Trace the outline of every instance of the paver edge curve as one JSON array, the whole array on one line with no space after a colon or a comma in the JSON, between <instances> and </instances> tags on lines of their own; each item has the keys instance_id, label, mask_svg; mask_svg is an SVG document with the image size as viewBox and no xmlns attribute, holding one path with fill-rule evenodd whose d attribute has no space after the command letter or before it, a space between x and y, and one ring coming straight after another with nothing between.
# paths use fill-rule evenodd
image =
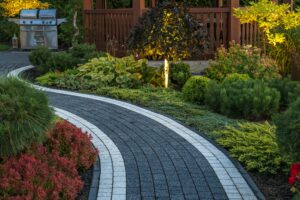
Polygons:
<instances>
[{"instance_id":1,"label":"paver edge curve","mask_svg":"<svg viewBox=\"0 0 300 200\"><path fill-rule=\"evenodd\" d=\"M31 84L36 88L45 91L60 94L75 96L104 102L119 106L140 114L149 118L161 124L170 129L179 135L184 138L200 152L204 155L212 167L220 181L229 199L235 199L230 197L233 189L241 195L236 199L264 199L259 190L254 190L254 192L240 172L235 166L225 153L221 151L211 143L203 137L189 129L177 122L169 118L162 115L128 103L104 97L61 90L48 88L35 85ZM20 68L11 72L8 76L18 77L19 74L34 67L32 65Z\"/></svg>"},{"instance_id":2,"label":"paver edge curve","mask_svg":"<svg viewBox=\"0 0 300 200\"><path fill-rule=\"evenodd\" d=\"M98 186L97 199L114 199L114 197L118 197L118 199L122 200L126 200L126 189L122 193L114 193L118 189L113 187L115 182L117 185L122 186L123 189L126 188L126 177L124 161L122 165L115 166L114 163L116 159L119 164L123 160L122 156L118 148L109 137L98 128L94 125L80 117L70 112L54 107L55 113L56 114L82 130L82 131L92 135L92 142L95 147L99 150L99 155L101 164L100 168L101 170L100 179L100 183ZM113 172L118 171L118 176Z\"/></svg>"}]
</instances>

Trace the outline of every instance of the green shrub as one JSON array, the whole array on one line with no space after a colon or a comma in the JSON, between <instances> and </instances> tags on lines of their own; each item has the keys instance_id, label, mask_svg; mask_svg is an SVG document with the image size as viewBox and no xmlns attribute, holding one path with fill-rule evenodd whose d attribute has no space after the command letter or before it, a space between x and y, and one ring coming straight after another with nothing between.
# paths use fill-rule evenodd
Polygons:
<instances>
[{"instance_id":1,"label":"green shrub","mask_svg":"<svg viewBox=\"0 0 300 200\"><path fill-rule=\"evenodd\" d=\"M183 94L185 99L192 102L196 102L202 104L203 104L205 100L205 96L210 79L206 77L202 76L193 76L187 81L182 90Z\"/></svg>"},{"instance_id":2,"label":"green shrub","mask_svg":"<svg viewBox=\"0 0 300 200\"><path fill-rule=\"evenodd\" d=\"M41 142L45 139L47 128L48 130L52 117L52 112L48 106L48 102L46 97L43 93L32 88L27 85L26 84L15 79L0 79L0 150L0 157L3 157L17 154L29 145L36 142Z\"/></svg>"},{"instance_id":3,"label":"green shrub","mask_svg":"<svg viewBox=\"0 0 300 200\"><path fill-rule=\"evenodd\" d=\"M217 131L216 134L219 134L221 136L217 140L221 145L228 149L229 149L230 155L238 159L242 163L244 164L247 170L254 170L263 173L270 173L275 174L284 168L286 163L283 159L280 154L279 148L276 142L275 130L275 126L271 125L267 122L261 124L249 123L239 123L237 127L227 126L226 129Z\"/></svg>"},{"instance_id":4,"label":"green shrub","mask_svg":"<svg viewBox=\"0 0 300 200\"><path fill-rule=\"evenodd\" d=\"M171 63L170 68L170 77L171 83L173 83L177 85L181 88L191 76L192 75L190 70L190 66L189 65L182 62L178 63Z\"/></svg>"},{"instance_id":5,"label":"green shrub","mask_svg":"<svg viewBox=\"0 0 300 200\"><path fill-rule=\"evenodd\" d=\"M50 58L52 53L50 52L52 51L45 47L39 47L36 49L32 50L30 54L29 55L29 59L32 64L37 67L37 70L42 73L48 72L46 71L48 70L44 68L44 66L48 61Z\"/></svg>"},{"instance_id":6,"label":"green shrub","mask_svg":"<svg viewBox=\"0 0 300 200\"><path fill-rule=\"evenodd\" d=\"M162 87L163 85L164 75L162 70L157 69L157 67L148 66L144 64L143 66L142 64L142 76L143 82L151 85L157 87Z\"/></svg>"},{"instance_id":7,"label":"green shrub","mask_svg":"<svg viewBox=\"0 0 300 200\"><path fill-rule=\"evenodd\" d=\"M208 85L207 87L207 91L205 95L205 104L215 111L220 112L221 98L220 93L221 95L221 87L217 81L213 80L211 80ZM233 73L235 74L231 74L227 75L226 80L227 84L228 83L236 81L245 81L249 79L249 76L246 74L241 74Z\"/></svg>"},{"instance_id":8,"label":"green shrub","mask_svg":"<svg viewBox=\"0 0 300 200\"><path fill-rule=\"evenodd\" d=\"M105 54L98 52L95 45L85 44L77 44L72 47L69 52L73 58L77 58L77 63L80 64L84 63L88 61L93 58L96 58L101 56L105 56Z\"/></svg>"},{"instance_id":9,"label":"green shrub","mask_svg":"<svg viewBox=\"0 0 300 200\"><path fill-rule=\"evenodd\" d=\"M294 102L299 96L300 98L300 83L296 81L292 81L292 80L288 78L283 78L285 79L273 79L269 81L269 84L271 88L275 88L276 89L280 92L281 96L280 102L281 106L281 107L285 108L288 107L289 104Z\"/></svg>"},{"instance_id":10,"label":"green shrub","mask_svg":"<svg viewBox=\"0 0 300 200\"><path fill-rule=\"evenodd\" d=\"M126 88L133 88L138 87L144 84L149 84L155 86L161 86L163 82L162 80L162 76L156 68L147 66L146 60L135 61L134 57L115 58L109 55L107 57L103 57L95 58L75 69L69 69L63 72L56 71L47 73L42 76L38 77L36 80L39 84L47 86L52 86L74 90L95 90L100 87L111 86L121 87Z\"/></svg>"},{"instance_id":11,"label":"green shrub","mask_svg":"<svg viewBox=\"0 0 300 200\"><path fill-rule=\"evenodd\" d=\"M53 53L48 49L44 47L40 47L35 50L32 51L29 56L31 63L36 66L38 71L43 74L48 72L51 71L64 71L68 69L71 69L90 60L90 59L102 56L106 56L102 53L99 53L96 49L95 45L83 44L78 44L68 51L57 52L53 52Z\"/></svg>"},{"instance_id":12,"label":"green shrub","mask_svg":"<svg viewBox=\"0 0 300 200\"><path fill-rule=\"evenodd\" d=\"M66 53L68 52L61 51L63 52L53 52L50 57L44 65L42 65L44 69L44 72L53 71L61 71L59 72L65 71L65 70L74 68L77 64L77 60L72 57L71 54Z\"/></svg>"},{"instance_id":13,"label":"green shrub","mask_svg":"<svg viewBox=\"0 0 300 200\"><path fill-rule=\"evenodd\" d=\"M218 49L215 60L210 62L208 69L205 71L205 75L210 78L220 81L224 80L228 74L238 73L243 74L248 74L252 78L259 78L266 79L275 78L279 77L278 68L276 62L268 58L262 57L259 49L253 47L245 46L241 46L236 44L232 44L228 50L222 48Z\"/></svg>"},{"instance_id":14,"label":"green shrub","mask_svg":"<svg viewBox=\"0 0 300 200\"><path fill-rule=\"evenodd\" d=\"M116 58L109 55L106 57L94 58L87 63L83 65L78 68L79 72L78 76L92 81L97 82L97 85L106 86L114 86L126 88L131 88L140 86L143 83L142 66L146 64L146 60L140 60L136 61L133 56L126 57L120 58Z\"/></svg>"},{"instance_id":15,"label":"green shrub","mask_svg":"<svg viewBox=\"0 0 300 200\"><path fill-rule=\"evenodd\" d=\"M275 122L277 126L277 140L280 148L283 155L289 158L291 161L298 162L300 161L300 107L300 98L298 98L295 102L291 104L289 108L286 112L279 116L275 119Z\"/></svg>"},{"instance_id":16,"label":"green shrub","mask_svg":"<svg viewBox=\"0 0 300 200\"><path fill-rule=\"evenodd\" d=\"M279 92L275 89L269 88L267 83L262 80L246 79L235 79L229 76L229 79L225 79L221 84L213 83L208 86L206 97L207 98L206 102L208 106L224 115L236 118L240 118L240 117L252 120L259 120L269 118L278 111L280 96Z\"/></svg>"},{"instance_id":17,"label":"green shrub","mask_svg":"<svg viewBox=\"0 0 300 200\"><path fill-rule=\"evenodd\" d=\"M211 80L208 84L207 89L205 95L205 103L208 107L217 112L220 112L221 98L220 96L221 92L221 88L220 84L216 81L215 80Z\"/></svg>"}]
</instances>

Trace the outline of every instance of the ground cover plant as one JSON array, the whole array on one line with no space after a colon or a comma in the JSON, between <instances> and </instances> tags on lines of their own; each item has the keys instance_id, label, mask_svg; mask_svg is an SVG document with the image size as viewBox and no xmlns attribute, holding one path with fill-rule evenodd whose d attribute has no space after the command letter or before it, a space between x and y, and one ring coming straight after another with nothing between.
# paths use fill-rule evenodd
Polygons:
<instances>
[{"instance_id":1,"label":"ground cover plant","mask_svg":"<svg viewBox=\"0 0 300 200\"><path fill-rule=\"evenodd\" d=\"M3 51L7 51L10 47L6 44L1 44L0 42L0 52Z\"/></svg>"},{"instance_id":2,"label":"ground cover plant","mask_svg":"<svg viewBox=\"0 0 300 200\"><path fill-rule=\"evenodd\" d=\"M228 126L224 129L216 132L216 134L220 134L218 141L221 145L229 149L230 154L244 164L247 170L256 170L262 173L268 173L275 174L279 172L283 168L287 168L287 162L281 157L278 145L276 141L276 135L275 133L276 127L272 125L267 122L263 123L252 123L247 122L243 123L239 123L237 127Z\"/></svg>"}]
</instances>

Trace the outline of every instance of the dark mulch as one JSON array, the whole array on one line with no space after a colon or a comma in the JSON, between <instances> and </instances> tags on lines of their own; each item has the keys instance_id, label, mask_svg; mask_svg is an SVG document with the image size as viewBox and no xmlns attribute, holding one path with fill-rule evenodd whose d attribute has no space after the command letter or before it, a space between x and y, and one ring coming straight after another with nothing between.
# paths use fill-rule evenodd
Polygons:
<instances>
[{"instance_id":1,"label":"dark mulch","mask_svg":"<svg viewBox=\"0 0 300 200\"><path fill-rule=\"evenodd\" d=\"M288 183L288 175L285 173L281 173L274 175L265 175L257 173L249 172L248 172L259 188L266 198L268 200L288 200L292 199L293 195L291 191L290 192L290 187Z\"/></svg>"},{"instance_id":2,"label":"dark mulch","mask_svg":"<svg viewBox=\"0 0 300 200\"><path fill-rule=\"evenodd\" d=\"M79 174L81 178L84 182L84 187L83 189L76 199L77 200L88 200L90 189L91 184L93 176L93 166L91 169L83 173L81 173Z\"/></svg>"}]
</instances>

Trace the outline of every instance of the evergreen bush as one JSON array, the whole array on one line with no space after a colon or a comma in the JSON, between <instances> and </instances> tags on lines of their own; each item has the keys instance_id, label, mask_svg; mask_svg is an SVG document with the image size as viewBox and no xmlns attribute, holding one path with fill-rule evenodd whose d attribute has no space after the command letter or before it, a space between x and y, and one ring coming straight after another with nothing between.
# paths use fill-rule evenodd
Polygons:
<instances>
[{"instance_id":1,"label":"evergreen bush","mask_svg":"<svg viewBox=\"0 0 300 200\"><path fill-rule=\"evenodd\" d=\"M201 104L203 104L205 101L205 96L210 79L206 77L202 76L193 76L187 81L182 90L183 94L185 99L189 101L194 102Z\"/></svg>"},{"instance_id":2,"label":"evergreen bush","mask_svg":"<svg viewBox=\"0 0 300 200\"><path fill-rule=\"evenodd\" d=\"M275 126L271 125L267 122L264 123L240 123L237 127L229 126L228 125L226 129L217 131L216 132L220 137L216 140L224 147L229 149L230 154L244 164L246 169L249 170L257 171L261 173L268 173L275 174L280 171L286 167L286 161L281 157L279 149L277 142L276 144Z\"/></svg>"},{"instance_id":3,"label":"evergreen bush","mask_svg":"<svg viewBox=\"0 0 300 200\"><path fill-rule=\"evenodd\" d=\"M269 87L267 83L262 80L248 79L239 79L233 76L229 76L229 78L224 80L221 84L214 83L208 86L206 97L207 98L206 102L208 106L224 115L236 118L243 118L253 120L258 120L270 118L274 114L278 111L280 98L280 93L275 89Z\"/></svg>"},{"instance_id":4,"label":"evergreen bush","mask_svg":"<svg viewBox=\"0 0 300 200\"><path fill-rule=\"evenodd\" d=\"M190 66L188 64L181 62L177 63L171 63L170 68L170 78L171 82L175 84L181 88L191 76L192 75L190 70Z\"/></svg>"},{"instance_id":5,"label":"evergreen bush","mask_svg":"<svg viewBox=\"0 0 300 200\"><path fill-rule=\"evenodd\" d=\"M279 116L274 120L276 125L277 125L277 130L276 132L277 136L277 140L281 151L284 156L288 157L291 161L295 162L299 162L300 160L300 98L298 98L295 102L291 104L289 108L286 112Z\"/></svg>"},{"instance_id":6,"label":"evergreen bush","mask_svg":"<svg viewBox=\"0 0 300 200\"><path fill-rule=\"evenodd\" d=\"M48 105L48 101L46 97L43 93L32 88L26 84L16 79L0 79L0 157L15 155L33 143L44 141L47 129L49 128L52 117L52 112Z\"/></svg>"}]
</instances>

